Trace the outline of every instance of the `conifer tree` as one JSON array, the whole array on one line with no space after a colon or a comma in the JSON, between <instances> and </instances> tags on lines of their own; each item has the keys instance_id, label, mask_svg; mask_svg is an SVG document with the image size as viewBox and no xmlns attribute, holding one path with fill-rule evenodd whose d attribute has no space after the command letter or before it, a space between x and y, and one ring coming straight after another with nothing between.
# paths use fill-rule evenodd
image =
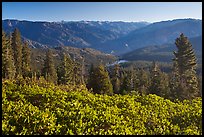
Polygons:
<instances>
[{"instance_id":1,"label":"conifer tree","mask_svg":"<svg viewBox=\"0 0 204 137\"><path fill-rule=\"evenodd\" d=\"M23 77L30 77L31 71L31 51L29 47L28 46L28 42L25 42L22 48L22 73Z\"/></svg>"},{"instance_id":2,"label":"conifer tree","mask_svg":"<svg viewBox=\"0 0 204 137\"><path fill-rule=\"evenodd\" d=\"M181 90L183 89L180 89L179 88L180 84L179 78L179 74L177 64L177 62L173 62L173 68L171 73L170 74L170 78L169 83L170 89L169 98L172 100L179 98L179 93L181 94L182 93ZM178 88L179 90L178 92Z\"/></svg>"},{"instance_id":3,"label":"conifer tree","mask_svg":"<svg viewBox=\"0 0 204 137\"><path fill-rule=\"evenodd\" d=\"M21 36L20 31L16 28L13 33L12 36L12 46L14 59L14 63L16 68L16 76L19 77L17 76L22 76L22 47Z\"/></svg>"},{"instance_id":4,"label":"conifer tree","mask_svg":"<svg viewBox=\"0 0 204 137\"><path fill-rule=\"evenodd\" d=\"M74 61L73 75L73 79L74 85L79 85L84 84L82 70L83 69L82 64L81 64L78 62Z\"/></svg>"},{"instance_id":5,"label":"conifer tree","mask_svg":"<svg viewBox=\"0 0 204 137\"><path fill-rule=\"evenodd\" d=\"M15 74L15 69L13 57L12 55L12 51L11 42L10 38L8 38L3 30L2 31L2 78L10 79L14 78Z\"/></svg>"},{"instance_id":6,"label":"conifer tree","mask_svg":"<svg viewBox=\"0 0 204 137\"><path fill-rule=\"evenodd\" d=\"M94 69L94 65L92 63L91 66L89 70L89 75L87 84L87 88L90 89L92 88L92 90L95 84L96 84L95 81Z\"/></svg>"},{"instance_id":7,"label":"conifer tree","mask_svg":"<svg viewBox=\"0 0 204 137\"><path fill-rule=\"evenodd\" d=\"M56 71L54 64L53 57L53 55L50 49L49 48L46 54L46 58L44 62L44 67L42 71L43 76L44 76L47 81L52 83L57 84L58 79Z\"/></svg>"},{"instance_id":8,"label":"conifer tree","mask_svg":"<svg viewBox=\"0 0 204 137\"><path fill-rule=\"evenodd\" d=\"M80 70L81 76L81 77L80 80L81 78L81 83L79 83L85 85L85 77L84 79L85 71L85 59L83 55L81 58L81 66L80 64L81 68Z\"/></svg>"},{"instance_id":9,"label":"conifer tree","mask_svg":"<svg viewBox=\"0 0 204 137\"><path fill-rule=\"evenodd\" d=\"M119 94L125 94L126 92L123 87L124 87L124 83L126 75L126 70L125 72L124 68L121 67L120 78L120 87Z\"/></svg>"},{"instance_id":10,"label":"conifer tree","mask_svg":"<svg viewBox=\"0 0 204 137\"><path fill-rule=\"evenodd\" d=\"M120 68L119 64L117 64L114 66L113 73L112 81L113 89L114 93L117 93L118 94L120 90Z\"/></svg>"},{"instance_id":11,"label":"conifer tree","mask_svg":"<svg viewBox=\"0 0 204 137\"><path fill-rule=\"evenodd\" d=\"M149 88L150 93L153 94L160 95L160 89L159 88L160 80L159 73L160 75L160 70L158 66L155 62L156 61L153 61L152 66L150 73L151 77L150 75L151 79L151 84Z\"/></svg>"},{"instance_id":12,"label":"conifer tree","mask_svg":"<svg viewBox=\"0 0 204 137\"><path fill-rule=\"evenodd\" d=\"M61 58L63 58L61 63L59 67L58 68L58 78L59 84L73 84L73 80L74 66L73 62L70 57L69 57L64 53L63 52L63 57Z\"/></svg>"},{"instance_id":13,"label":"conifer tree","mask_svg":"<svg viewBox=\"0 0 204 137\"><path fill-rule=\"evenodd\" d=\"M167 73L163 72L160 74L161 80L160 84L161 90L160 96L165 98L169 99L170 90L169 83L169 75Z\"/></svg>"},{"instance_id":14,"label":"conifer tree","mask_svg":"<svg viewBox=\"0 0 204 137\"><path fill-rule=\"evenodd\" d=\"M124 94L125 94L133 90L134 86L133 83L134 85L133 80L133 73L131 69L129 70L127 70L124 76L123 82L121 88L121 93Z\"/></svg>"},{"instance_id":15,"label":"conifer tree","mask_svg":"<svg viewBox=\"0 0 204 137\"><path fill-rule=\"evenodd\" d=\"M186 36L182 33L179 38L176 39L175 44L178 49L178 51L176 52L174 52L175 58L172 60L176 63L178 71L180 86L181 89L178 89L178 94L180 94L180 99L192 99L197 96L199 96L198 86L198 82L196 74L196 69L197 65L196 61L197 61L194 51L190 42Z\"/></svg>"},{"instance_id":16,"label":"conifer tree","mask_svg":"<svg viewBox=\"0 0 204 137\"><path fill-rule=\"evenodd\" d=\"M132 83L132 90L139 92L138 91L138 87L139 81L138 74L138 70L134 68L135 69L132 68L131 72L132 70L132 80L133 78Z\"/></svg>"},{"instance_id":17,"label":"conifer tree","mask_svg":"<svg viewBox=\"0 0 204 137\"><path fill-rule=\"evenodd\" d=\"M152 68L150 73L151 77L151 83L149 89L150 93L152 94L156 94L156 95L164 97L167 91L166 87L169 86L165 84L167 83L164 83L166 79L165 75L163 74L156 63L156 62L153 61L153 63Z\"/></svg>"},{"instance_id":18,"label":"conifer tree","mask_svg":"<svg viewBox=\"0 0 204 137\"><path fill-rule=\"evenodd\" d=\"M138 90L140 94L148 94L148 89L150 80L149 79L148 73L143 69L139 70L139 71L137 75L138 79L137 77L137 88L138 86L137 90Z\"/></svg>"},{"instance_id":19,"label":"conifer tree","mask_svg":"<svg viewBox=\"0 0 204 137\"><path fill-rule=\"evenodd\" d=\"M94 74L93 72L95 83L94 81L93 90L95 93L104 94L109 94L109 95L113 94L113 89L110 79L108 72L102 64L101 63L98 67L94 68L94 72L93 70Z\"/></svg>"}]
</instances>

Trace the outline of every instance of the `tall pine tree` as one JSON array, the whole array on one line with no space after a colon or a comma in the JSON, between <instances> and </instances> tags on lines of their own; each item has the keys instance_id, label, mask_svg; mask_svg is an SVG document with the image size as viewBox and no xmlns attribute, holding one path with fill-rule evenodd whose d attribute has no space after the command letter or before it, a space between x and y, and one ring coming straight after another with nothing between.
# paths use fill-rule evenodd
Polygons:
<instances>
[{"instance_id":1,"label":"tall pine tree","mask_svg":"<svg viewBox=\"0 0 204 137\"><path fill-rule=\"evenodd\" d=\"M171 76L169 76L170 78L169 83L170 91L169 95L169 99L173 100L179 98L179 92L180 94L182 93L181 90L183 90L179 88L180 84L179 78L179 74L177 64L177 62L173 62L173 66L172 71L169 75Z\"/></svg>"},{"instance_id":2,"label":"tall pine tree","mask_svg":"<svg viewBox=\"0 0 204 137\"><path fill-rule=\"evenodd\" d=\"M12 46L14 59L14 63L16 68L16 76L19 77L17 76L22 76L22 47L21 36L20 31L16 28L13 33L12 36Z\"/></svg>"},{"instance_id":3,"label":"tall pine tree","mask_svg":"<svg viewBox=\"0 0 204 137\"><path fill-rule=\"evenodd\" d=\"M136 81L137 85L137 90L138 90L140 94L148 94L148 89L150 80L149 79L148 72L146 71L142 68L141 71L140 69L137 75L137 83Z\"/></svg>"},{"instance_id":4,"label":"tall pine tree","mask_svg":"<svg viewBox=\"0 0 204 137\"><path fill-rule=\"evenodd\" d=\"M125 94L133 90L134 90L134 83L133 70L132 69L134 68L131 68L125 72L124 77L122 84L120 93L123 94Z\"/></svg>"},{"instance_id":5,"label":"tall pine tree","mask_svg":"<svg viewBox=\"0 0 204 137\"><path fill-rule=\"evenodd\" d=\"M117 93L118 94L120 90L120 83L121 85L120 80L120 68L119 64L115 64L117 65L114 65L113 72L112 81L113 89L114 93Z\"/></svg>"},{"instance_id":6,"label":"tall pine tree","mask_svg":"<svg viewBox=\"0 0 204 137\"><path fill-rule=\"evenodd\" d=\"M179 95L180 93L180 99L192 99L199 95L198 86L198 82L196 74L196 69L197 65L196 61L197 61L193 48L190 42L186 36L182 33L179 38L176 39L175 44L178 49L178 51L176 52L174 52L175 58L172 60L177 63L175 63L178 71L180 85L177 91Z\"/></svg>"},{"instance_id":7,"label":"tall pine tree","mask_svg":"<svg viewBox=\"0 0 204 137\"><path fill-rule=\"evenodd\" d=\"M74 70L74 66L73 62L69 56L64 53L63 54L62 61L59 67L58 68L58 78L59 84L69 84L67 85L73 84L73 78Z\"/></svg>"},{"instance_id":8,"label":"tall pine tree","mask_svg":"<svg viewBox=\"0 0 204 137\"><path fill-rule=\"evenodd\" d=\"M161 71L156 63L156 62L153 61L153 63L150 74L151 79L151 83L149 89L149 90L151 94L155 94L159 96L163 96L162 97L166 96L166 95L168 91L167 86L168 88L168 80L167 75L166 75L163 73Z\"/></svg>"},{"instance_id":9,"label":"tall pine tree","mask_svg":"<svg viewBox=\"0 0 204 137\"><path fill-rule=\"evenodd\" d=\"M58 79L56 71L54 64L53 55L50 49L49 48L46 54L46 58L44 62L44 69L43 67L42 73L46 80L51 83L57 84Z\"/></svg>"},{"instance_id":10,"label":"tall pine tree","mask_svg":"<svg viewBox=\"0 0 204 137\"><path fill-rule=\"evenodd\" d=\"M90 91L91 87L93 89L94 84L95 86L95 81L94 70L94 66L92 63L89 70L89 74L88 78L87 82L88 80L87 85L87 87Z\"/></svg>"},{"instance_id":11,"label":"tall pine tree","mask_svg":"<svg viewBox=\"0 0 204 137\"><path fill-rule=\"evenodd\" d=\"M79 85L84 84L83 74L83 70L81 69L84 69L83 66L84 65L76 61L74 61L73 75L73 79L74 85Z\"/></svg>"},{"instance_id":12,"label":"tall pine tree","mask_svg":"<svg viewBox=\"0 0 204 137\"><path fill-rule=\"evenodd\" d=\"M108 72L102 64L100 64L100 65L95 68L94 68L92 76L95 78L91 80L94 80L94 83L92 84L95 84L90 86L93 88L94 93L105 94L107 94L112 95L113 93L113 89L110 79Z\"/></svg>"},{"instance_id":13,"label":"tall pine tree","mask_svg":"<svg viewBox=\"0 0 204 137\"><path fill-rule=\"evenodd\" d=\"M22 73L23 77L30 77L31 75L31 51L28 45L28 42L25 42L22 48Z\"/></svg>"},{"instance_id":14,"label":"tall pine tree","mask_svg":"<svg viewBox=\"0 0 204 137\"><path fill-rule=\"evenodd\" d=\"M15 69L14 62L13 58L12 53L11 41L10 38L8 38L3 30L2 31L2 78L11 79L13 79L15 75Z\"/></svg>"}]
</instances>

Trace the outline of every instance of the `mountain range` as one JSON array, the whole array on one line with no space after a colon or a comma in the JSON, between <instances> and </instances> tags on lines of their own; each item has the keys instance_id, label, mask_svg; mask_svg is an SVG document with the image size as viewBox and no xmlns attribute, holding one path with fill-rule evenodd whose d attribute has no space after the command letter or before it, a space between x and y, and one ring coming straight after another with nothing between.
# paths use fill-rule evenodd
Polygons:
<instances>
[{"instance_id":1,"label":"mountain range","mask_svg":"<svg viewBox=\"0 0 204 137\"><path fill-rule=\"evenodd\" d=\"M189 19L176 19L178 20L165 21L153 23L137 30L132 31L128 34L117 39L110 41L106 42L103 47L105 52L113 52L116 54L121 54L129 52L136 49L148 46L156 45L160 45L168 43L174 43L176 38L179 37L180 33L183 33L189 38L200 36L202 35L202 22L201 20ZM109 49L109 51L106 50ZM110 48L107 47L112 47Z\"/></svg>"},{"instance_id":2,"label":"mountain range","mask_svg":"<svg viewBox=\"0 0 204 137\"><path fill-rule=\"evenodd\" d=\"M37 22L27 21L11 20L7 19L2 21L2 27L4 31L8 33L13 31L16 27L20 30L21 34L24 39L29 40L29 43L34 47L40 48L45 47L55 47L63 45L66 46L70 46L83 48L88 47L97 49L97 47L101 45L103 43L111 40L116 39L129 33L130 31L138 29L145 26L149 24L150 23L144 22L111 22L103 21L105 22L93 21L79 21L73 22L75 21L65 22Z\"/></svg>"},{"instance_id":3,"label":"mountain range","mask_svg":"<svg viewBox=\"0 0 204 137\"><path fill-rule=\"evenodd\" d=\"M117 21L119 22L99 21L68 21L54 22L24 21L7 19L2 21L2 27L4 31L8 34L12 32L16 27L20 30L23 40L27 40L30 46L34 48L54 48L62 46L68 47L83 48L91 48L102 52L119 56L124 59L129 60L138 60L142 59L147 60L152 60L167 61L171 60L172 55L172 51L177 50L174 43L176 38L182 33L189 38L192 44L195 49L197 55L201 58L202 52L201 53L202 45L202 20L194 19L179 19L157 22L153 23L143 22L125 22Z\"/></svg>"}]
</instances>

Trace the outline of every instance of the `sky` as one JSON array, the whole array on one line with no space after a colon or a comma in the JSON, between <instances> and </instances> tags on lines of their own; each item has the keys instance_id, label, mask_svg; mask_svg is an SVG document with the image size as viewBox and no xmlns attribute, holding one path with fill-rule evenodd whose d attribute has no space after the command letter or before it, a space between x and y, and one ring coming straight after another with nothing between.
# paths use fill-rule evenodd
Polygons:
<instances>
[{"instance_id":1,"label":"sky","mask_svg":"<svg viewBox=\"0 0 204 137\"><path fill-rule=\"evenodd\" d=\"M89 21L118 21L133 22L146 21L151 23L156 22L168 20L188 18L202 19L202 2L2 2L2 19L13 19L35 21L50 21L48 22L57 21L82 21L80 20Z\"/></svg>"}]
</instances>

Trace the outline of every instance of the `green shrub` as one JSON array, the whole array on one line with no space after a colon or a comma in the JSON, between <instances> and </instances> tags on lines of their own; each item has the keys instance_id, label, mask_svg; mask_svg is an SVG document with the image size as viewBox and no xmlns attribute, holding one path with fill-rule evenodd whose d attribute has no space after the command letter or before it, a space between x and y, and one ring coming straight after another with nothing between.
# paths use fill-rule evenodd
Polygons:
<instances>
[{"instance_id":1,"label":"green shrub","mask_svg":"<svg viewBox=\"0 0 204 137\"><path fill-rule=\"evenodd\" d=\"M2 96L2 135L69 135L73 134L78 135L152 135L202 135L202 99L198 98L191 101L185 100L181 102L174 102L152 94L141 96L136 94L130 95L120 95L116 94L111 96L90 93L84 86L73 87L69 86L62 86L46 85L47 88L36 85L18 85L10 81L3 81Z\"/></svg>"}]
</instances>

